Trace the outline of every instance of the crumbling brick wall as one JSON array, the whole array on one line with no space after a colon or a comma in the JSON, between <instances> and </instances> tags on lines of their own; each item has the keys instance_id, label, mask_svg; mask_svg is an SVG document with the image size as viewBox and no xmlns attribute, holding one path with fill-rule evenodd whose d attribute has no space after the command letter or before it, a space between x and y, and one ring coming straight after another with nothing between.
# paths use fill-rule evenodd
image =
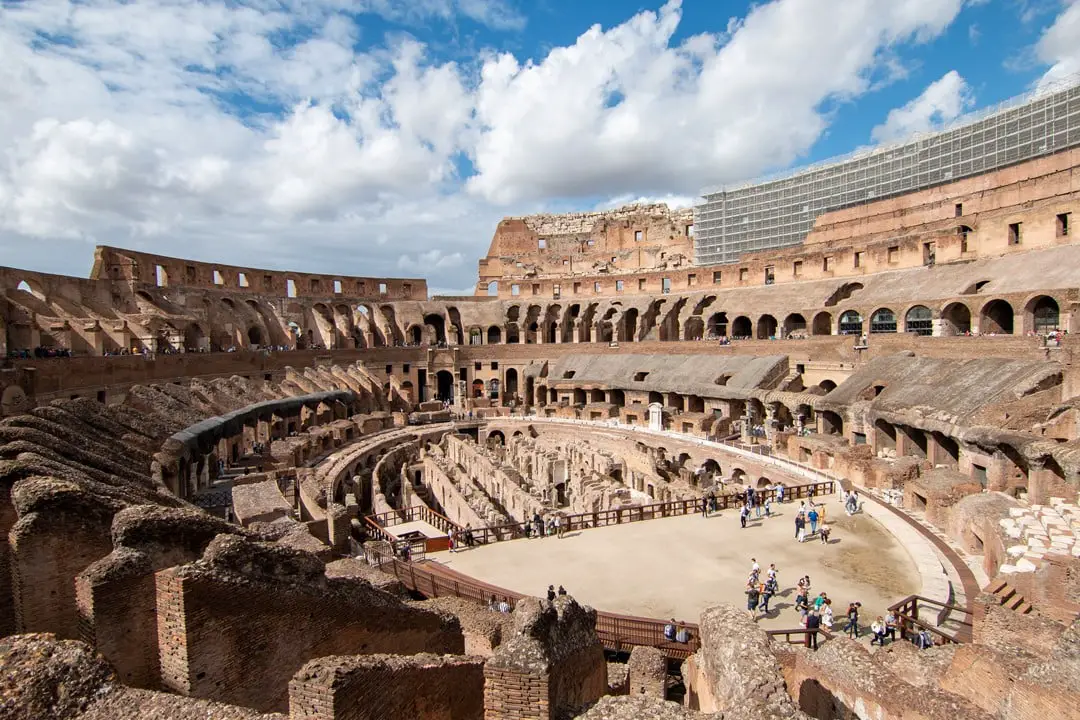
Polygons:
<instances>
[{"instance_id":1,"label":"crumbling brick wall","mask_svg":"<svg viewBox=\"0 0 1080 720\"><path fill-rule=\"evenodd\" d=\"M667 659L664 653L657 648L642 646L638 646L631 651L628 664L629 680L629 695L648 695L662 699L666 699L667 667Z\"/></svg>"},{"instance_id":2,"label":"crumbling brick wall","mask_svg":"<svg viewBox=\"0 0 1080 720\"><path fill-rule=\"evenodd\" d=\"M409 656L396 655L341 656L325 657L310 661L289 682L290 719L295 720L415 720L429 718L444 720L483 720L483 658L446 655L442 656L423 653Z\"/></svg>"},{"instance_id":3,"label":"crumbling brick wall","mask_svg":"<svg viewBox=\"0 0 1080 720\"><path fill-rule=\"evenodd\" d=\"M157 610L163 686L181 694L267 710L285 710L290 679L307 660L325 655L428 652L458 654L464 651L464 640L457 619L406 606L399 599L352 578L326 578L322 564L311 554L222 535L212 542L199 562L157 573Z\"/></svg>"},{"instance_id":4,"label":"crumbling brick wall","mask_svg":"<svg viewBox=\"0 0 1080 720\"><path fill-rule=\"evenodd\" d=\"M596 613L567 596L562 596L553 601L528 598L518 603L514 613L514 635L504 642L485 666L485 683L484 696L485 720L556 720L572 717L582 708L600 698L607 690L607 667L602 646L595 632Z\"/></svg>"}]
</instances>

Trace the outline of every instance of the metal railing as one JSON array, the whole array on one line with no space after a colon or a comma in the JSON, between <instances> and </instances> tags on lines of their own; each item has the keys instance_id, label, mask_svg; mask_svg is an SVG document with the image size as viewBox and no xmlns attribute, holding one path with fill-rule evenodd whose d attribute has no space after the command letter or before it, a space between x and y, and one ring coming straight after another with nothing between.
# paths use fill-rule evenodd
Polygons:
<instances>
[{"instance_id":1,"label":"metal railing","mask_svg":"<svg viewBox=\"0 0 1080 720\"><path fill-rule=\"evenodd\" d=\"M815 630L803 628L796 628L794 629L774 629L765 631L768 636L773 639L778 639L782 637L786 644L811 646L811 636L816 635L820 636L819 644L833 638L834 634L824 628L819 628Z\"/></svg>"}]
</instances>

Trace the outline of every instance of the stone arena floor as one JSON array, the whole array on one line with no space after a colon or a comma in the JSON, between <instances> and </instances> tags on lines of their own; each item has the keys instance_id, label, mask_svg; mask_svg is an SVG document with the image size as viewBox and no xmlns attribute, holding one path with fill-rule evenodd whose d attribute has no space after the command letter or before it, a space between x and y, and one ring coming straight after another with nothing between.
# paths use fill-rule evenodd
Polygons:
<instances>
[{"instance_id":1,"label":"stone arena floor","mask_svg":"<svg viewBox=\"0 0 1080 720\"><path fill-rule=\"evenodd\" d=\"M509 541L455 553L443 552L428 556L455 570L497 586L541 597L549 584L562 585L578 600L601 610L653 618L697 622L702 610L723 601L745 608L744 586L754 556L764 570L776 562L781 591L771 604L773 611L759 621L765 628L797 628L799 618L794 609L794 586L800 576L810 574L813 594L824 591L830 596L838 624L851 600L862 602L861 624L867 625L897 599L920 591L921 583L918 568L909 553L882 525L863 512L848 518L835 495L824 500L832 531L830 544L824 545L815 537L800 545L794 538L794 518L798 502L776 507L772 518L752 519L746 530L740 528L736 510L727 510L704 519L699 515L660 519L570 533L561 539L555 537Z\"/></svg>"}]
</instances>

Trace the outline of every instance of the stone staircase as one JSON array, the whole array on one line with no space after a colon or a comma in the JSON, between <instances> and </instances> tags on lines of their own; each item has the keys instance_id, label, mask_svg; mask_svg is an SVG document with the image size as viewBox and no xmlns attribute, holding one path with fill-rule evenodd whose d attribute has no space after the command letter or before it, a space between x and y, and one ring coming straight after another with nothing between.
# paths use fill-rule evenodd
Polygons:
<instances>
[{"instance_id":1,"label":"stone staircase","mask_svg":"<svg viewBox=\"0 0 1080 720\"><path fill-rule=\"evenodd\" d=\"M987 591L995 596L1003 607L1021 614L1028 614L1032 612L1033 608L1029 602L1021 595L1006 581L996 581L987 587Z\"/></svg>"}]
</instances>

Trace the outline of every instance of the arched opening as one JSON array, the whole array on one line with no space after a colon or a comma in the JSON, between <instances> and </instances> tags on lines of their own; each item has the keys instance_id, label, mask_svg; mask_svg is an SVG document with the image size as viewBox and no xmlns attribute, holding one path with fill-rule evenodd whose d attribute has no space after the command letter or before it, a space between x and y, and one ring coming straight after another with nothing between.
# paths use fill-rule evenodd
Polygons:
<instances>
[{"instance_id":1,"label":"arched opening","mask_svg":"<svg viewBox=\"0 0 1080 720\"><path fill-rule=\"evenodd\" d=\"M573 390L573 404L582 406L587 404L587 395L585 390L579 388Z\"/></svg>"},{"instance_id":2,"label":"arched opening","mask_svg":"<svg viewBox=\"0 0 1080 720\"><path fill-rule=\"evenodd\" d=\"M501 329L497 326L490 326L487 331L487 344L497 344L501 343L502 335Z\"/></svg>"},{"instance_id":3,"label":"arched opening","mask_svg":"<svg viewBox=\"0 0 1080 720\"><path fill-rule=\"evenodd\" d=\"M757 339L772 339L775 337L778 325L776 318L769 314L765 314L760 317L757 323Z\"/></svg>"},{"instance_id":4,"label":"arched opening","mask_svg":"<svg viewBox=\"0 0 1080 720\"><path fill-rule=\"evenodd\" d=\"M666 406L672 408L682 411L684 410L684 400L682 396L674 392L669 392L667 396Z\"/></svg>"},{"instance_id":5,"label":"arched opening","mask_svg":"<svg viewBox=\"0 0 1080 720\"><path fill-rule=\"evenodd\" d=\"M487 285L487 296L498 296L498 281L490 281Z\"/></svg>"},{"instance_id":6,"label":"arched opening","mask_svg":"<svg viewBox=\"0 0 1080 720\"><path fill-rule=\"evenodd\" d=\"M897 436L896 429L891 423L879 418L874 422L875 434L874 447L877 452L884 450L895 452Z\"/></svg>"},{"instance_id":7,"label":"arched opening","mask_svg":"<svg viewBox=\"0 0 1080 720\"><path fill-rule=\"evenodd\" d=\"M738 339L750 339L752 336L752 325L750 319L745 316L738 316L732 324L732 337Z\"/></svg>"},{"instance_id":8,"label":"arched opening","mask_svg":"<svg viewBox=\"0 0 1080 720\"><path fill-rule=\"evenodd\" d=\"M826 392L826 393L830 392L836 388L837 384L833 381L828 379L823 379L817 386Z\"/></svg>"},{"instance_id":9,"label":"arched opening","mask_svg":"<svg viewBox=\"0 0 1080 720\"><path fill-rule=\"evenodd\" d=\"M843 435L843 419L838 413L831 411L823 411L818 414L821 421L821 429L824 434L835 435Z\"/></svg>"},{"instance_id":10,"label":"arched opening","mask_svg":"<svg viewBox=\"0 0 1080 720\"><path fill-rule=\"evenodd\" d=\"M469 329L469 346L482 345L483 343L483 334L481 330L475 326Z\"/></svg>"},{"instance_id":11,"label":"arched opening","mask_svg":"<svg viewBox=\"0 0 1080 720\"><path fill-rule=\"evenodd\" d=\"M893 310L886 308L880 308L871 315L870 324L870 333L893 333L897 332L897 320Z\"/></svg>"},{"instance_id":12,"label":"arched opening","mask_svg":"<svg viewBox=\"0 0 1080 720\"><path fill-rule=\"evenodd\" d=\"M827 307L833 307L842 302L851 298L855 293L864 288L863 284L856 282L842 284L823 304Z\"/></svg>"},{"instance_id":13,"label":"arched opening","mask_svg":"<svg viewBox=\"0 0 1080 720\"><path fill-rule=\"evenodd\" d=\"M423 320L425 325L433 328L436 343L441 345L446 344L447 340L445 325L445 321L442 315L435 314L429 314L424 316Z\"/></svg>"},{"instance_id":14,"label":"arched opening","mask_svg":"<svg viewBox=\"0 0 1080 720\"><path fill-rule=\"evenodd\" d=\"M648 398L648 404L658 403L662 405L663 403L663 397L661 393L654 391L650 391Z\"/></svg>"},{"instance_id":15,"label":"arched opening","mask_svg":"<svg viewBox=\"0 0 1080 720\"><path fill-rule=\"evenodd\" d=\"M408 403L412 403L415 402L413 382L406 380L401 383L401 390L403 395Z\"/></svg>"},{"instance_id":16,"label":"arched opening","mask_svg":"<svg viewBox=\"0 0 1080 720\"><path fill-rule=\"evenodd\" d=\"M820 312L815 315L813 322L812 331L814 335L832 335L832 317L831 313L825 312Z\"/></svg>"},{"instance_id":17,"label":"arched opening","mask_svg":"<svg viewBox=\"0 0 1080 720\"><path fill-rule=\"evenodd\" d=\"M500 392L500 380L497 378L493 378L488 383L488 387L489 399L494 402L498 401Z\"/></svg>"},{"instance_id":18,"label":"arched opening","mask_svg":"<svg viewBox=\"0 0 1080 720\"><path fill-rule=\"evenodd\" d=\"M544 385L539 385L536 389L536 404L540 406L546 405L548 400L548 389Z\"/></svg>"},{"instance_id":19,"label":"arched opening","mask_svg":"<svg viewBox=\"0 0 1080 720\"><path fill-rule=\"evenodd\" d=\"M914 333L921 336L931 336L933 330L932 313L930 309L920 304L909 309L905 317L905 331L909 333Z\"/></svg>"},{"instance_id":20,"label":"arched opening","mask_svg":"<svg viewBox=\"0 0 1080 720\"><path fill-rule=\"evenodd\" d=\"M684 328L684 339L688 341L695 340L702 340L704 336L704 322L701 317L695 316L687 319Z\"/></svg>"},{"instance_id":21,"label":"arched opening","mask_svg":"<svg viewBox=\"0 0 1080 720\"><path fill-rule=\"evenodd\" d=\"M1028 305L1032 318L1032 329L1037 334L1044 334L1060 329L1060 316L1059 305L1053 298L1046 296L1041 296L1032 300Z\"/></svg>"},{"instance_id":22,"label":"arched opening","mask_svg":"<svg viewBox=\"0 0 1080 720\"><path fill-rule=\"evenodd\" d=\"M614 389L609 391L609 402L614 405L621 407L625 407L625 395L624 390Z\"/></svg>"},{"instance_id":23,"label":"arched opening","mask_svg":"<svg viewBox=\"0 0 1080 720\"><path fill-rule=\"evenodd\" d=\"M839 333L842 335L861 335L863 331L863 322L860 313L854 310L845 311L840 317L839 322Z\"/></svg>"},{"instance_id":24,"label":"arched opening","mask_svg":"<svg viewBox=\"0 0 1080 720\"><path fill-rule=\"evenodd\" d=\"M408 333L409 342L413 345L420 346L423 342L423 333L422 328L418 325L414 325L409 328Z\"/></svg>"},{"instance_id":25,"label":"arched opening","mask_svg":"<svg viewBox=\"0 0 1080 720\"><path fill-rule=\"evenodd\" d=\"M487 444L491 445L504 446L506 442L504 432L497 430L489 431L487 438Z\"/></svg>"},{"instance_id":26,"label":"arched opening","mask_svg":"<svg viewBox=\"0 0 1080 720\"><path fill-rule=\"evenodd\" d=\"M454 375L449 371L445 370L441 370L436 373L436 399L446 402L453 402L454 396Z\"/></svg>"},{"instance_id":27,"label":"arched opening","mask_svg":"<svg viewBox=\"0 0 1080 720\"><path fill-rule=\"evenodd\" d=\"M196 323L191 323L186 328L184 334L184 346L187 351L202 351L208 349L208 344L207 339L201 327Z\"/></svg>"},{"instance_id":28,"label":"arched opening","mask_svg":"<svg viewBox=\"0 0 1080 720\"><path fill-rule=\"evenodd\" d=\"M518 329L517 325L514 323L507 324L506 333L506 344L518 344L520 341Z\"/></svg>"},{"instance_id":29,"label":"arched opening","mask_svg":"<svg viewBox=\"0 0 1080 720\"><path fill-rule=\"evenodd\" d=\"M483 380L479 379L475 379L472 384L472 398L483 398L484 394L485 384Z\"/></svg>"},{"instance_id":30,"label":"arched opening","mask_svg":"<svg viewBox=\"0 0 1080 720\"><path fill-rule=\"evenodd\" d=\"M637 309L630 308L625 311L621 320L622 329L620 341L631 342L636 340L637 325L639 314Z\"/></svg>"},{"instance_id":31,"label":"arched opening","mask_svg":"<svg viewBox=\"0 0 1080 720\"><path fill-rule=\"evenodd\" d=\"M247 334L249 345L254 346L262 346L262 333L260 327L254 326L248 329Z\"/></svg>"},{"instance_id":32,"label":"arched opening","mask_svg":"<svg viewBox=\"0 0 1080 720\"><path fill-rule=\"evenodd\" d=\"M982 309L980 327L980 334L1013 334L1014 309L1007 301L998 299L990 302Z\"/></svg>"},{"instance_id":33,"label":"arched opening","mask_svg":"<svg viewBox=\"0 0 1080 720\"><path fill-rule=\"evenodd\" d=\"M728 318L726 312L719 312L711 315L708 321L708 337L713 338L723 337L727 335L728 327Z\"/></svg>"},{"instance_id":34,"label":"arched opening","mask_svg":"<svg viewBox=\"0 0 1080 720\"><path fill-rule=\"evenodd\" d=\"M705 413L704 400L702 397L695 395L691 395L687 397L686 406L686 411L692 413Z\"/></svg>"},{"instance_id":35,"label":"arched opening","mask_svg":"<svg viewBox=\"0 0 1080 720\"><path fill-rule=\"evenodd\" d=\"M516 396L518 392L518 371L514 368L508 368L505 375L504 397L510 400L517 400Z\"/></svg>"},{"instance_id":36,"label":"arched opening","mask_svg":"<svg viewBox=\"0 0 1080 720\"><path fill-rule=\"evenodd\" d=\"M970 333L971 329L971 314L969 309L964 303L956 302L948 305L943 309L941 314L942 324L942 330L944 335L964 335Z\"/></svg>"},{"instance_id":37,"label":"arched opening","mask_svg":"<svg viewBox=\"0 0 1080 720\"><path fill-rule=\"evenodd\" d=\"M801 338L806 336L807 323L804 316L798 313L792 313L785 318L783 326L783 334L785 338Z\"/></svg>"}]
</instances>

